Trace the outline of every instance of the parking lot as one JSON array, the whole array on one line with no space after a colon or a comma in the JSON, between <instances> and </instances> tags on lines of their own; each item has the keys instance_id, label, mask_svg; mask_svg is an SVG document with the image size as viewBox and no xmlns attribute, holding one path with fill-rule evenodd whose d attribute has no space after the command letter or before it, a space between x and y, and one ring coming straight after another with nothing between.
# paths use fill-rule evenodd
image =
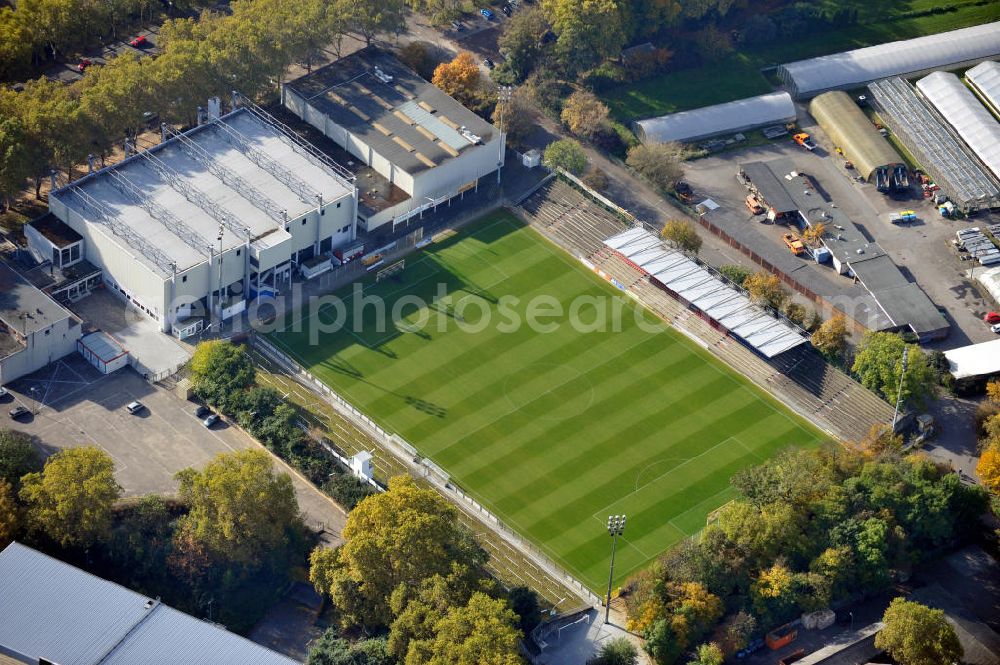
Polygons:
<instances>
[{"instance_id":1,"label":"parking lot","mask_svg":"<svg viewBox=\"0 0 1000 665\"><path fill-rule=\"evenodd\" d=\"M127 497L149 493L172 494L178 488L173 475L185 467L201 468L216 455L260 446L240 429L221 421L211 429L206 429L194 414L197 404L182 400L171 392L143 381L130 367L104 377L79 356L73 354L28 377L16 381L7 387L14 397L4 404L4 425L30 433L45 455L73 446L94 445L105 450L115 461L117 479ZM347 516L334 502L275 457L276 466L291 474L300 506L310 527L327 531L326 540L337 542ZM38 412L30 418L14 423L7 418L6 412L18 403ZM124 407L134 400L140 400L147 408L131 416Z\"/></svg>"},{"instance_id":2,"label":"parking lot","mask_svg":"<svg viewBox=\"0 0 1000 665\"><path fill-rule=\"evenodd\" d=\"M864 289L845 276L840 276L828 265L819 265L807 258L794 256L785 249L780 236L788 230L782 225L761 224L744 206L745 189L735 178L738 165L745 162L789 158L799 171L811 175L825 194L857 224L869 239L878 242L909 279L917 282L935 304L945 309L952 328L949 337L931 347L949 348L990 340L996 337L982 320L982 314L991 307L965 273L971 267L970 262L961 260L950 244L957 230L984 223L989 216L981 215L971 220L948 220L940 217L930 201L914 196L907 200L894 200L878 192L874 186L856 181L821 130L807 122L804 127L817 141L819 148L811 153L790 141L780 140L767 145L722 153L687 163L685 177L696 190L696 201L711 198L722 207L706 214L707 218L808 288L830 301L851 304L855 317L863 322L866 311L876 305ZM917 214L917 222L902 227L889 223L889 213L912 208Z\"/></svg>"}]
</instances>

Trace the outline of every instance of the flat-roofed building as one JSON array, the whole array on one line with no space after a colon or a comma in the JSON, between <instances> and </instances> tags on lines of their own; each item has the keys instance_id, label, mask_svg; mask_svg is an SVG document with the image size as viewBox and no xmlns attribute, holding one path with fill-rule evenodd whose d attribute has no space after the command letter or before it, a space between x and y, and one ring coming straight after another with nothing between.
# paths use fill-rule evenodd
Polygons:
<instances>
[{"instance_id":1,"label":"flat-roofed building","mask_svg":"<svg viewBox=\"0 0 1000 665\"><path fill-rule=\"evenodd\" d=\"M0 385L4 384L43 368L48 364L73 352L81 333L80 322L68 311L5 264L0 261Z\"/></svg>"},{"instance_id":2,"label":"flat-roofed building","mask_svg":"<svg viewBox=\"0 0 1000 665\"><path fill-rule=\"evenodd\" d=\"M397 224L422 210L473 189L481 178L496 172L503 162L504 138L499 130L435 86L420 77L392 56L374 47L368 47L282 86L282 102L287 109L314 127L408 195L408 199L377 210L362 210L359 222L367 232L389 222ZM359 181L362 197L366 185Z\"/></svg>"},{"instance_id":3,"label":"flat-roofed building","mask_svg":"<svg viewBox=\"0 0 1000 665\"><path fill-rule=\"evenodd\" d=\"M162 143L50 193L49 210L71 231L55 233L36 228L35 245L42 246L54 236L81 237L83 257L99 268L109 289L157 322L162 331L189 335L201 328L190 321L236 316L258 295L278 293L290 284L292 272L303 262L353 242L356 237L357 196L352 175L261 110L245 102L242 107L184 133L171 132Z\"/></svg>"}]
</instances>

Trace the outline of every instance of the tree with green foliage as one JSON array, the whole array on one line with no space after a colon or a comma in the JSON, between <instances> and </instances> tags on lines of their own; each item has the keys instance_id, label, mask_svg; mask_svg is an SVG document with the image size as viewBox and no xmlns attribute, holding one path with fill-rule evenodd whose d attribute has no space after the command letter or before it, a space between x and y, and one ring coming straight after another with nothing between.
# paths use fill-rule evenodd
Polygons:
<instances>
[{"instance_id":1,"label":"tree with green foliage","mask_svg":"<svg viewBox=\"0 0 1000 665\"><path fill-rule=\"evenodd\" d=\"M13 489L9 482L0 478L0 551L4 548L19 535L21 527L20 507L16 503Z\"/></svg>"},{"instance_id":2,"label":"tree with green foliage","mask_svg":"<svg viewBox=\"0 0 1000 665\"><path fill-rule=\"evenodd\" d=\"M665 223L660 235L666 240L675 248L687 253L697 255L702 245L702 240L694 224L689 220L669 220Z\"/></svg>"},{"instance_id":3,"label":"tree with green foliage","mask_svg":"<svg viewBox=\"0 0 1000 665\"><path fill-rule=\"evenodd\" d=\"M608 120L609 109L594 93L584 90L578 90L568 97L563 106L560 118L565 127L572 133L583 138L592 139L603 130Z\"/></svg>"},{"instance_id":4,"label":"tree with green foliage","mask_svg":"<svg viewBox=\"0 0 1000 665\"><path fill-rule=\"evenodd\" d=\"M476 571L485 563L487 556L458 518L457 509L432 490L419 487L410 476L398 476L390 479L388 492L367 497L350 512L343 533L344 545L331 553L313 554L310 576L318 591L330 595L347 620L371 626L388 626L394 617L389 600L399 585L414 586L436 574L449 575L455 562Z\"/></svg>"},{"instance_id":5,"label":"tree with green foliage","mask_svg":"<svg viewBox=\"0 0 1000 665\"><path fill-rule=\"evenodd\" d=\"M742 286L747 278L753 273L753 271L740 265L734 264L726 264L718 267L718 269L721 274L732 282L737 285Z\"/></svg>"},{"instance_id":6,"label":"tree with green foliage","mask_svg":"<svg viewBox=\"0 0 1000 665\"><path fill-rule=\"evenodd\" d=\"M603 643L598 653L587 661L587 665L637 665L639 656L637 648L631 641L624 637L617 637Z\"/></svg>"},{"instance_id":7,"label":"tree with green foliage","mask_svg":"<svg viewBox=\"0 0 1000 665\"><path fill-rule=\"evenodd\" d=\"M336 629L330 628L314 643L307 658L306 665L395 665L396 661L391 657L387 650L385 638L373 638L361 640L353 644L340 637Z\"/></svg>"},{"instance_id":8,"label":"tree with green foliage","mask_svg":"<svg viewBox=\"0 0 1000 665\"><path fill-rule=\"evenodd\" d=\"M857 348L852 370L864 386L875 392L891 403L895 403L900 390L900 378L903 373L903 360L904 348L908 348L907 367L902 383L902 403L921 405L935 393L938 378L935 371L929 365L923 351L917 345L907 345L899 335L891 333L869 331L863 337Z\"/></svg>"},{"instance_id":9,"label":"tree with green foliage","mask_svg":"<svg viewBox=\"0 0 1000 665\"><path fill-rule=\"evenodd\" d=\"M194 391L208 402L228 413L234 413L240 405L239 401L244 391L254 383L256 374L253 364L242 345L235 345L227 341L219 340L209 340L198 344L190 362L191 378Z\"/></svg>"},{"instance_id":10,"label":"tree with green foliage","mask_svg":"<svg viewBox=\"0 0 1000 665\"><path fill-rule=\"evenodd\" d=\"M670 621L666 619L659 619L645 635L646 641L644 647L647 652L658 665L673 665L680 656L684 648Z\"/></svg>"},{"instance_id":11,"label":"tree with green foliage","mask_svg":"<svg viewBox=\"0 0 1000 665\"><path fill-rule=\"evenodd\" d=\"M87 547L110 534L112 508L123 492L114 477L114 461L103 449L91 446L63 449L49 458L42 471L27 474L21 479L20 497L26 507L28 526L31 531L43 533L62 546Z\"/></svg>"},{"instance_id":12,"label":"tree with green foliage","mask_svg":"<svg viewBox=\"0 0 1000 665\"><path fill-rule=\"evenodd\" d=\"M19 191L23 182L33 174L27 134L19 118L0 115L0 213L4 212L8 206L13 205L14 194Z\"/></svg>"},{"instance_id":13,"label":"tree with green foliage","mask_svg":"<svg viewBox=\"0 0 1000 665\"><path fill-rule=\"evenodd\" d=\"M835 360L841 359L846 351L848 333L846 318L843 314L837 314L820 325L810 338L813 346L828 358Z\"/></svg>"},{"instance_id":14,"label":"tree with green foliage","mask_svg":"<svg viewBox=\"0 0 1000 665\"><path fill-rule=\"evenodd\" d=\"M258 565L272 554L284 550L289 540L289 530L301 524L298 505L290 477L284 473L276 473L270 456L262 450L245 450L218 455L200 471L190 468L178 472L179 498L189 506L189 512L178 521L179 542L193 542L201 545L210 556L224 561L253 566Z\"/></svg>"},{"instance_id":15,"label":"tree with green foliage","mask_svg":"<svg viewBox=\"0 0 1000 665\"><path fill-rule=\"evenodd\" d=\"M722 650L718 644L712 642L699 645L696 650L696 659L689 661L688 665L722 665L724 661L724 655Z\"/></svg>"},{"instance_id":16,"label":"tree with green foliage","mask_svg":"<svg viewBox=\"0 0 1000 665\"><path fill-rule=\"evenodd\" d=\"M570 139L559 139L549 144L545 149L543 155L543 163L549 168L554 170L560 168L574 175L581 175L587 166L588 160L583 148L577 141Z\"/></svg>"},{"instance_id":17,"label":"tree with green foliage","mask_svg":"<svg viewBox=\"0 0 1000 665\"><path fill-rule=\"evenodd\" d=\"M504 60L496 67L501 74L509 74L510 80L503 83L512 84L523 82L534 68L538 67L543 56L542 45L542 38L549 29L549 23L542 9L536 5L522 5L503 25L503 30L498 40L498 49Z\"/></svg>"},{"instance_id":18,"label":"tree with green foliage","mask_svg":"<svg viewBox=\"0 0 1000 665\"><path fill-rule=\"evenodd\" d=\"M961 662L964 652L954 628L947 620L943 611L901 598L895 598L887 609L882 620L885 625L875 638L875 647L887 651L899 665L937 665Z\"/></svg>"},{"instance_id":19,"label":"tree with green foliage","mask_svg":"<svg viewBox=\"0 0 1000 665\"><path fill-rule=\"evenodd\" d=\"M627 151L626 164L663 192L673 189L676 184L683 176L683 161L686 157L687 151L683 146L677 143L644 143L636 145Z\"/></svg>"},{"instance_id":20,"label":"tree with green foliage","mask_svg":"<svg viewBox=\"0 0 1000 665\"><path fill-rule=\"evenodd\" d=\"M743 285L754 302L779 310L789 300L789 295L778 276L762 270L754 273L745 280Z\"/></svg>"},{"instance_id":21,"label":"tree with green foliage","mask_svg":"<svg viewBox=\"0 0 1000 665\"><path fill-rule=\"evenodd\" d=\"M617 57L627 40L626 27L623 22L623 6L616 0L543 0L541 6L557 37L555 51L563 68L570 73L581 72L596 66L608 58Z\"/></svg>"},{"instance_id":22,"label":"tree with green foliage","mask_svg":"<svg viewBox=\"0 0 1000 665\"><path fill-rule=\"evenodd\" d=\"M475 592L466 605L449 608L446 614L434 626L434 638L419 645L412 646L406 660L407 665L520 665L524 662L519 653L520 631L516 628L518 618L504 600L493 598L481 592Z\"/></svg>"},{"instance_id":23,"label":"tree with green foliage","mask_svg":"<svg viewBox=\"0 0 1000 665\"><path fill-rule=\"evenodd\" d=\"M0 428L0 481L7 481L15 491L19 487L21 478L27 474L41 470L42 466L41 457L33 444L30 436L22 432L5 428Z\"/></svg>"},{"instance_id":24,"label":"tree with green foliage","mask_svg":"<svg viewBox=\"0 0 1000 665\"><path fill-rule=\"evenodd\" d=\"M143 587L149 580L162 577L167 568L167 558L170 553L174 522L174 518L167 500L160 496L151 494L143 496L119 508L110 537L106 543L109 558L123 574L132 587Z\"/></svg>"}]
</instances>

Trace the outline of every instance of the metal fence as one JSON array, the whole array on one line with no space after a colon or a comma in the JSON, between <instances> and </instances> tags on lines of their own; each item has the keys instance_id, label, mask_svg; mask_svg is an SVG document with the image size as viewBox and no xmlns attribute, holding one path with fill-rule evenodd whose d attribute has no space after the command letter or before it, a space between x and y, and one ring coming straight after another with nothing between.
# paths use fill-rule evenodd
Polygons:
<instances>
[{"instance_id":1,"label":"metal fence","mask_svg":"<svg viewBox=\"0 0 1000 665\"><path fill-rule=\"evenodd\" d=\"M500 537L569 589L577 593L585 600L595 606L603 606L603 600L554 561L544 552L524 538L491 511L453 482L447 473L432 461L421 455L417 449L397 434L387 431L320 380L307 371L285 353L258 335L254 343L257 348L301 383L323 397L354 424L367 433L386 450L409 466L419 468L423 478L433 483L455 499L466 511L474 515Z\"/></svg>"}]
</instances>

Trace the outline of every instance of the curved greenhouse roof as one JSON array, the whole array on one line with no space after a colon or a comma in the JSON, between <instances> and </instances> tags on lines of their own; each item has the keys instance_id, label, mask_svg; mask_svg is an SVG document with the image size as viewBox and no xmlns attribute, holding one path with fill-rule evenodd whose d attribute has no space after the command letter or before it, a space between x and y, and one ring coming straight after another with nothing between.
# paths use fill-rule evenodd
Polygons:
<instances>
[{"instance_id":1,"label":"curved greenhouse roof","mask_svg":"<svg viewBox=\"0 0 1000 665\"><path fill-rule=\"evenodd\" d=\"M778 74L788 86L795 97L809 97L828 90L858 87L882 78L919 73L962 63L968 63L1000 55L1000 21L932 35L893 42L785 64L778 68Z\"/></svg>"},{"instance_id":2,"label":"curved greenhouse roof","mask_svg":"<svg viewBox=\"0 0 1000 665\"><path fill-rule=\"evenodd\" d=\"M967 80L980 96L991 108L995 114L1000 115L1000 62L992 61L986 61L967 71L965 75Z\"/></svg>"},{"instance_id":3,"label":"curved greenhouse roof","mask_svg":"<svg viewBox=\"0 0 1000 665\"><path fill-rule=\"evenodd\" d=\"M659 143L673 141L690 141L747 130L764 125L790 122L796 118L796 110L791 97L787 92L779 92L730 102L638 121L636 125L640 139L644 142Z\"/></svg>"},{"instance_id":4,"label":"curved greenhouse roof","mask_svg":"<svg viewBox=\"0 0 1000 665\"><path fill-rule=\"evenodd\" d=\"M899 155L879 132L847 93L840 91L834 91L822 94L813 99L809 107L810 112L835 145L841 148L847 158L852 161L857 169L866 179L870 179L877 168L904 162Z\"/></svg>"},{"instance_id":5,"label":"curved greenhouse roof","mask_svg":"<svg viewBox=\"0 0 1000 665\"><path fill-rule=\"evenodd\" d=\"M1000 178L1000 124L990 112L962 82L956 75L945 72L936 72L916 82L917 88L920 92L952 127L967 145L993 174Z\"/></svg>"}]
</instances>

